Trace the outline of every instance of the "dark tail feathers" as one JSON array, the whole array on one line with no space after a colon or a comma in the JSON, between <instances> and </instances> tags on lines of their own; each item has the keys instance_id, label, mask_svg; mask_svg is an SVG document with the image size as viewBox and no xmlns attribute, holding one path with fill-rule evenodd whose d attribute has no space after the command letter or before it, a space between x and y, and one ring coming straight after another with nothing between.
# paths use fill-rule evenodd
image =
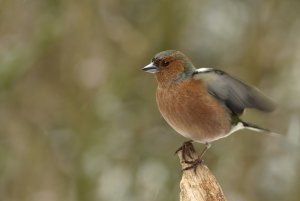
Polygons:
<instances>
[{"instance_id":1,"label":"dark tail feathers","mask_svg":"<svg viewBox=\"0 0 300 201\"><path fill-rule=\"evenodd\" d=\"M277 137L281 137L283 136L279 134L271 131L268 129L262 128L252 123L242 121L242 120L239 121L243 124L244 128L258 132L260 132L273 136Z\"/></svg>"},{"instance_id":2,"label":"dark tail feathers","mask_svg":"<svg viewBox=\"0 0 300 201\"><path fill-rule=\"evenodd\" d=\"M271 133L271 131L267 129L263 128L260 127L252 123L246 122L241 120L241 122L245 128L256 131L260 132L264 132Z\"/></svg>"}]
</instances>

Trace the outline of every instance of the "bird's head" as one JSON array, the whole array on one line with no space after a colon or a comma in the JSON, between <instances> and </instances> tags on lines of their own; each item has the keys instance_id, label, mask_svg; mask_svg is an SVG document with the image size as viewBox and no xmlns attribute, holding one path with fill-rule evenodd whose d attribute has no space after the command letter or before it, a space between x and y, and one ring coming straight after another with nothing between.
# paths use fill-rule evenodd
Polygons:
<instances>
[{"instance_id":1,"label":"bird's head","mask_svg":"<svg viewBox=\"0 0 300 201\"><path fill-rule=\"evenodd\" d=\"M144 71L150 73L154 73L157 79L158 83L162 85L166 85L186 79L192 76L193 71L194 72L195 68L191 62L184 54L179 51L173 50L166 50L155 55L149 64L143 68Z\"/></svg>"}]
</instances>

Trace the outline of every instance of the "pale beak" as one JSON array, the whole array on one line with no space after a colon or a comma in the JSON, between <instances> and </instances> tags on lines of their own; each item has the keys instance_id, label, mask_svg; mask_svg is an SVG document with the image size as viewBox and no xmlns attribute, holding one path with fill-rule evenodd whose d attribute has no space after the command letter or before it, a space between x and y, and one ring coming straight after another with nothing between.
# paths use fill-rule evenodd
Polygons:
<instances>
[{"instance_id":1,"label":"pale beak","mask_svg":"<svg viewBox=\"0 0 300 201\"><path fill-rule=\"evenodd\" d=\"M152 61L151 63L147 65L143 68L141 69L144 70L145 72L152 73L157 73L158 71L157 65L156 67Z\"/></svg>"}]
</instances>

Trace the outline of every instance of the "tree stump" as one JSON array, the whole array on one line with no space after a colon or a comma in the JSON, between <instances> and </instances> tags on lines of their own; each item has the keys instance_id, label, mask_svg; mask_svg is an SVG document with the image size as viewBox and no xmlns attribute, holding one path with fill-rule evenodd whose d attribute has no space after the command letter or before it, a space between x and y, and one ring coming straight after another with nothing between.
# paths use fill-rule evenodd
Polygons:
<instances>
[{"instance_id":1,"label":"tree stump","mask_svg":"<svg viewBox=\"0 0 300 201\"><path fill-rule=\"evenodd\" d=\"M187 170L182 172L182 178L180 184L180 201L226 201L226 199L219 184L218 183L214 175L210 171L207 166L206 167L203 163L196 168L196 174L194 169ZM183 161L181 151L179 151L178 154L182 168L182 169L190 166ZM197 154L191 154L191 160L197 159Z\"/></svg>"}]
</instances>

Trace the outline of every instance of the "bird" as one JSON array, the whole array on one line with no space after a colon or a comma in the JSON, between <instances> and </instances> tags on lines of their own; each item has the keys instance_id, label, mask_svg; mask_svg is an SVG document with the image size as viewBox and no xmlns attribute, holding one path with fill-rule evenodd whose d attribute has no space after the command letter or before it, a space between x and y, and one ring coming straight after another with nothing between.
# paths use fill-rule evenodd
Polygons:
<instances>
[{"instance_id":1,"label":"bird","mask_svg":"<svg viewBox=\"0 0 300 201\"><path fill-rule=\"evenodd\" d=\"M177 132L188 139L176 152L181 151L184 161L191 165L182 170L188 170L196 167L203 162L203 157L205 153L210 147L212 142L225 137L241 129L248 129L260 132L273 133L269 130L248 122L241 119L242 115L247 108L255 109L264 112L272 112L275 108L275 103L268 97L255 87L245 83L223 71L215 68L196 68L188 57L181 52L176 50L166 50L156 54L148 65L142 68L145 72L154 74L157 81L156 100L160 113L167 123ZM191 161L186 158L196 151L192 144L194 142L202 143L206 146L196 160Z\"/></svg>"}]
</instances>

